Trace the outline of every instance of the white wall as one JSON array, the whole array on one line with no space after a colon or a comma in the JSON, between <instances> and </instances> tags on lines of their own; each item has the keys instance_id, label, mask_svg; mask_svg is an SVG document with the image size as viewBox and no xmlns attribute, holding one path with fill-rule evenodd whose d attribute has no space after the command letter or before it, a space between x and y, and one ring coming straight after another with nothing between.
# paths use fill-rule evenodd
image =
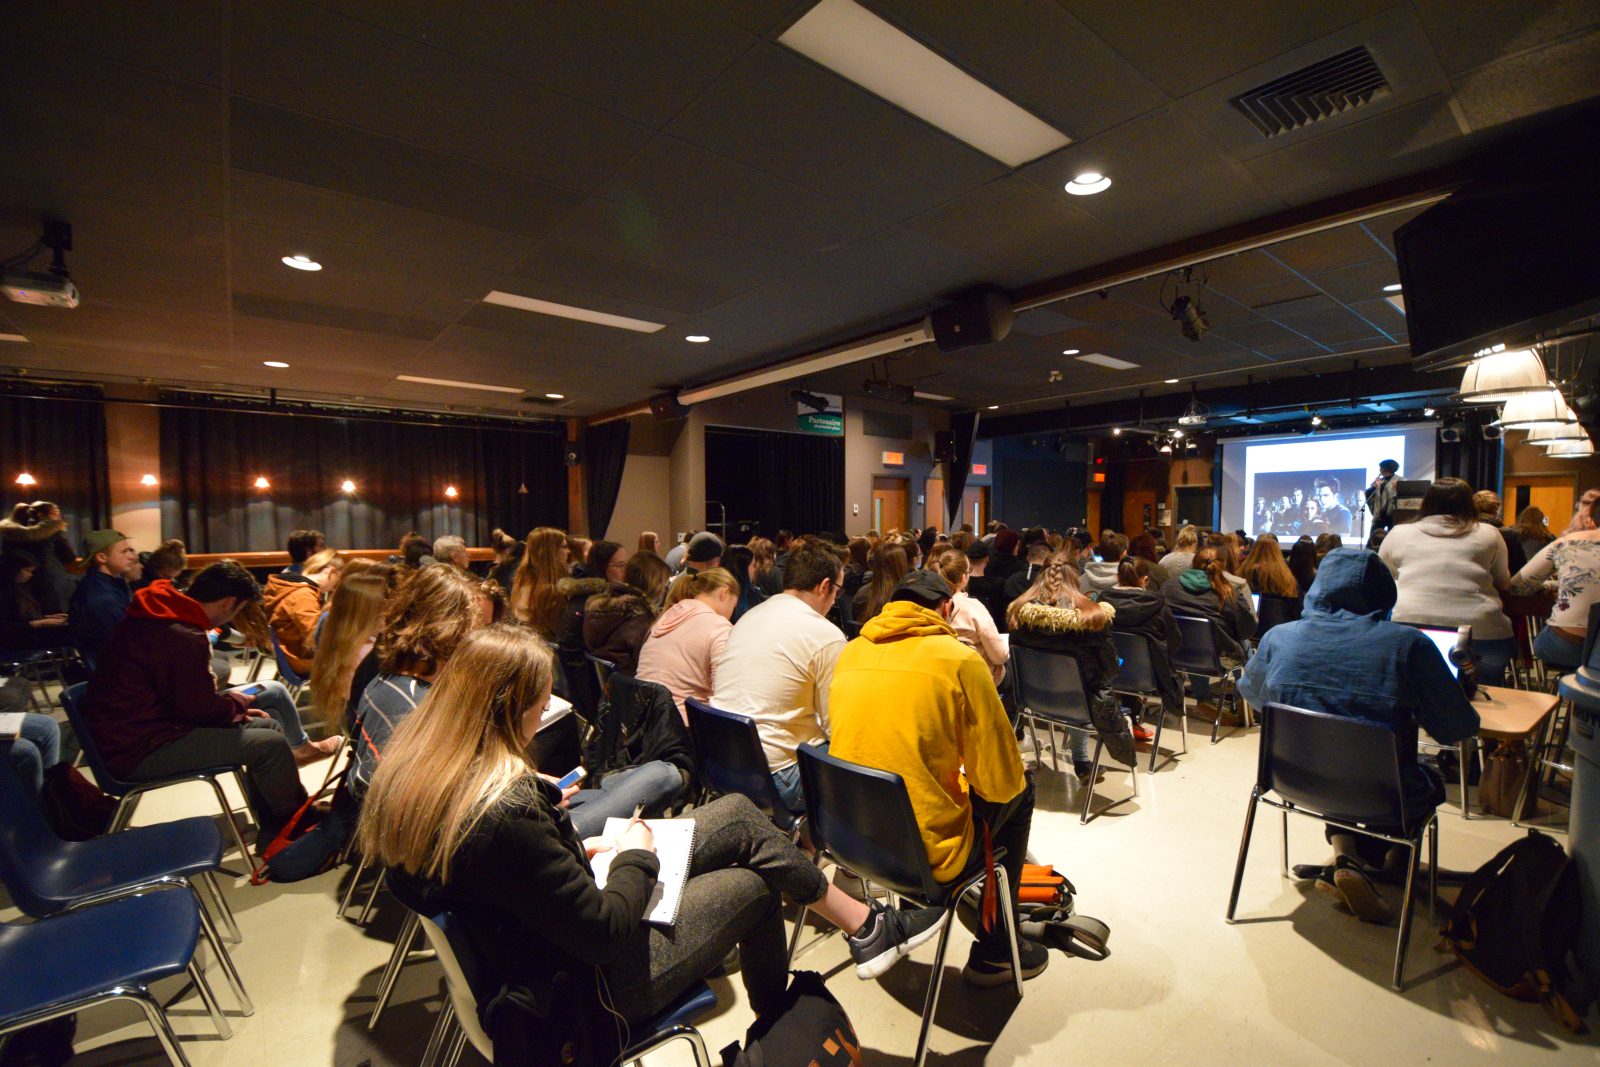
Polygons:
<instances>
[{"instance_id":1,"label":"white wall","mask_svg":"<svg viewBox=\"0 0 1600 1067\"><path fill-rule=\"evenodd\" d=\"M671 459L667 456L628 454L615 508L604 538L616 542L632 550L635 546L640 532L650 530L659 533L664 550L674 542L671 509Z\"/></svg>"}]
</instances>

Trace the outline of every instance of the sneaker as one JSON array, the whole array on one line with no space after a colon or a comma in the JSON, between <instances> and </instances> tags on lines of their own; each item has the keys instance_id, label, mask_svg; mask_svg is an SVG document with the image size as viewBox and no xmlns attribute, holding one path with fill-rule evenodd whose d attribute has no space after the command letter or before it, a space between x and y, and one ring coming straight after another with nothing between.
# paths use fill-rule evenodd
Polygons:
<instances>
[{"instance_id":1,"label":"sneaker","mask_svg":"<svg viewBox=\"0 0 1600 1067\"><path fill-rule=\"evenodd\" d=\"M1331 881L1317 881L1316 888L1336 897L1362 922L1380 925L1390 925L1395 919L1393 908L1380 894L1366 873L1346 858L1340 857L1333 870Z\"/></svg>"},{"instance_id":2,"label":"sneaker","mask_svg":"<svg viewBox=\"0 0 1600 1067\"><path fill-rule=\"evenodd\" d=\"M962 977L967 983L982 988L989 988L1012 984L1014 980L1012 962L1008 951L1002 949L1003 955L998 959L990 959L975 941L969 954L968 961L962 972ZM1049 951L1042 945L1026 939L1019 939L1019 956L1024 980L1031 979L1047 968L1049 961Z\"/></svg>"},{"instance_id":3,"label":"sneaker","mask_svg":"<svg viewBox=\"0 0 1600 1067\"><path fill-rule=\"evenodd\" d=\"M871 905L872 913L862 931L846 936L851 956L855 962L857 977L867 981L881 976L906 955L938 934L947 920L947 910L939 908L891 909L875 902Z\"/></svg>"},{"instance_id":4,"label":"sneaker","mask_svg":"<svg viewBox=\"0 0 1600 1067\"><path fill-rule=\"evenodd\" d=\"M1131 732L1135 741L1141 743L1151 743L1154 739L1154 732L1146 726L1137 723L1132 726Z\"/></svg>"}]
</instances>

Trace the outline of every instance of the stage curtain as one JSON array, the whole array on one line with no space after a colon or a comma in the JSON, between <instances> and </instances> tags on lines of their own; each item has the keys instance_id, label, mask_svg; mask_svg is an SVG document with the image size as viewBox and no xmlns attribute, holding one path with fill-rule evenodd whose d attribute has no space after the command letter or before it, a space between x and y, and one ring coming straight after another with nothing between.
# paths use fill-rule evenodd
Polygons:
<instances>
[{"instance_id":1,"label":"stage curtain","mask_svg":"<svg viewBox=\"0 0 1600 1067\"><path fill-rule=\"evenodd\" d=\"M945 530L950 533L960 524L963 496L970 470L980 417L977 411L955 413L951 419L951 429L954 442L953 458L943 464L945 490L946 516Z\"/></svg>"},{"instance_id":2,"label":"stage curtain","mask_svg":"<svg viewBox=\"0 0 1600 1067\"><path fill-rule=\"evenodd\" d=\"M741 541L742 524L751 524L753 531L769 537L781 528L797 533L826 533L840 530L844 511L844 440L838 437L709 426L705 432L707 501L712 517L720 513L708 503L715 500L726 507L730 538Z\"/></svg>"},{"instance_id":3,"label":"stage curtain","mask_svg":"<svg viewBox=\"0 0 1600 1067\"><path fill-rule=\"evenodd\" d=\"M43 399L26 396L0 394L0 477L8 490L3 517L10 517L11 505L20 502L48 501L59 505L67 522L67 536L75 551L81 551L81 539L91 530L111 526L107 446L104 406L97 391L83 390ZM14 480L25 471L37 480L34 486L18 486Z\"/></svg>"},{"instance_id":4,"label":"stage curtain","mask_svg":"<svg viewBox=\"0 0 1600 1067\"><path fill-rule=\"evenodd\" d=\"M585 482L585 500L590 537L594 539L604 539L616 505L626 461L631 425L627 419L619 419L588 428L583 437L583 459Z\"/></svg>"},{"instance_id":5,"label":"stage curtain","mask_svg":"<svg viewBox=\"0 0 1600 1067\"><path fill-rule=\"evenodd\" d=\"M568 518L563 430L557 423L520 427L491 423L431 423L272 414L253 411L167 407L161 411L162 519L164 537L181 537L192 552L281 551L288 534L296 528L321 529L331 547L379 548L397 544L412 529L429 538L458 533L472 546L485 546L496 525L519 538L536 525L566 526ZM355 492L346 495L339 487L346 478L355 483ZM267 478L270 488L253 488L257 477ZM444 495L448 485L459 491L453 500Z\"/></svg>"}]
</instances>

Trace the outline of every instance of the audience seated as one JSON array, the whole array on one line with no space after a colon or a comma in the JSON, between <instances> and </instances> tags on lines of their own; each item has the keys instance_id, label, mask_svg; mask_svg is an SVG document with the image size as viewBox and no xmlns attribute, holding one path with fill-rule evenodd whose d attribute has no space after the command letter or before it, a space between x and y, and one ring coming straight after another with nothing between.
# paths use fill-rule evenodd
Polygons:
<instances>
[{"instance_id":1,"label":"audience seated","mask_svg":"<svg viewBox=\"0 0 1600 1067\"><path fill-rule=\"evenodd\" d=\"M834 663L846 641L841 631L826 619L842 586L843 567L831 549L803 544L792 552L785 568L785 591L751 610L733 629L714 665L715 687L712 706L755 719L775 785L789 808L797 814L805 809L795 750L799 744L828 739L828 697Z\"/></svg>"},{"instance_id":2,"label":"audience seated","mask_svg":"<svg viewBox=\"0 0 1600 1067\"><path fill-rule=\"evenodd\" d=\"M1245 643L1255 634L1257 624L1248 595L1240 593L1227 579L1223 564L1215 547L1208 545L1199 548L1191 557L1191 566L1161 588L1161 592L1174 614L1210 619L1219 624L1214 630L1220 656L1225 667L1234 667L1244 662L1246 655ZM1209 722L1217 719L1219 711L1211 701L1210 681L1199 676L1189 676L1197 699L1195 715ZM1232 724L1231 716L1224 721Z\"/></svg>"},{"instance_id":3,"label":"audience seated","mask_svg":"<svg viewBox=\"0 0 1600 1067\"><path fill-rule=\"evenodd\" d=\"M1091 595L1111 588L1117 584L1118 566L1129 553L1129 540L1121 534L1109 529L1102 532L1098 547L1099 560L1090 560L1084 564L1080 583L1083 591Z\"/></svg>"},{"instance_id":4,"label":"audience seated","mask_svg":"<svg viewBox=\"0 0 1600 1067\"><path fill-rule=\"evenodd\" d=\"M660 554L660 542L658 533L651 531L642 531L639 536L636 549L636 553L643 553Z\"/></svg>"},{"instance_id":5,"label":"audience seated","mask_svg":"<svg viewBox=\"0 0 1600 1067\"><path fill-rule=\"evenodd\" d=\"M566 537L569 562L569 573L576 574L583 569L583 565L593 544L593 540L568 533Z\"/></svg>"},{"instance_id":6,"label":"audience seated","mask_svg":"<svg viewBox=\"0 0 1600 1067\"><path fill-rule=\"evenodd\" d=\"M269 625L282 653L295 673L303 677L311 673L315 652L317 627L322 615L324 599L337 588L344 561L334 550L324 548L304 561L298 573L270 575L263 591L263 605L268 614Z\"/></svg>"},{"instance_id":7,"label":"audience seated","mask_svg":"<svg viewBox=\"0 0 1600 1067\"><path fill-rule=\"evenodd\" d=\"M762 593L769 597L779 595L782 591L782 572L776 563L777 550L773 541L763 537L752 537L748 543L754 559L755 567L755 580Z\"/></svg>"},{"instance_id":8,"label":"audience seated","mask_svg":"<svg viewBox=\"0 0 1600 1067\"><path fill-rule=\"evenodd\" d=\"M1401 780L1407 812L1416 821L1426 817L1445 796L1439 778L1416 762L1415 728L1419 726L1441 744L1454 744L1477 733L1480 721L1435 645L1416 629L1386 620L1398 603L1395 580L1374 552L1340 547L1329 554L1305 599L1302 619L1273 628L1263 639L1240 680L1240 691L1253 707L1272 702L1384 724L1398 733ZM1390 923L1395 910L1372 883L1371 875L1383 871L1391 877L1404 871L1404 850L1329 827L1326 834L1337 855L1331 867L1296 868L1296 874L1321 881L1364 922ZM1398 837L1405 831L1398 827L1371 827Z\"/></svg>"},{"instance_id":9,"label":"audience seated","mask_svg":"<svg viewBox=\"0 0 1600 1067\"><path fill-rule=\"evenodd\" d=\"M0 520L0 539L5 551L19 552L34 560L35 570L30 591L44 615L54 615L66 611L76 583L69 570L77 561L66 535L66 523L58 506L49 501L38 501L31 504L18 503L9 519Z\"/></svg>"},{"instance_id":10,"label":"audience seated","mask_svg":"<svg viewBox=\"0 0 1600 1067\"><path fill-rule=\"evenodd\" d=\"M698 531L690 530L681 535L681 540L668 549L663 558L675 575L682 567L689 543Z\"/></svg>"},{"instance_id":11,"label":"audience seated","mask_svg":"<svg viewBox=\"0 0 1600 1067\"><path fill-rule=\"evenodd\" d=\"M128 583L139 578L142 572L137 552L130 540L120 532L110 529L91 531L84 541L84 563L86 570L72 597L69 610L69 625L73 641L90 670L95 668L100 651L128 609L132 594Z\"/></svg>"},{"instance_id":12,"label":"audience seated","mask_svg":"<svg viewBox=\"0 0 1600 1067\"><path fill-rule=\"evenodd\" d=\"M590 598L585 606L582 627L583 642L589 652L614 664L621 674L634 675L639 653L658 615L657 606L649 594L627 580L637 572L633 562L638 559L652 559L661 567L663 583L665 579L665 565L652 553L640 553L630 558L621 571L621 580L609 581L607 590ZM611 574L615 567L607 566L606 572Z\"/></svg>"},{"instance_id":13,"label":"audience seated","mask_svg":"<svg viewBox=\"0 0 1600 1067\"><path fill-rule=\"evenodd\" d=\"M1503 504L1500 495L1490 490L1479 490L1472 495L1479 522L1498 529L1506 545L1508 572L1514 576L1528 563L1528 555L1523 547L1521 539L1511 527L1502 526Z\"/></svg>"},{"instance_id":14,"label":"audience seated","mask_svg":"<svg viewBox=\"0 0 1600 1067\"><path fill-rule=\"evenodd\" d=\"M719 536L703 530L691 539L684 554L682 570L674 577L673 582L681 581L686 574L702 571L721 566L722 553L726 547Z\"/></svg>"},{"instance_id":15,"label":"audience seated","mask_svg":"<svg viewBox=\"0 0 1600 1067\"><path fill-rule=\"evenodd\" d=\"M982 539L974 539L965 552L969 564L968 595L983 604L988 611L999 633L1006 633L1005 613L1009 603L1004 596L1004 579L989 577L987 570L990 560L989 547Z\"/></svg>"},{"instance_id":16,"label":"audience seated","mask_svg":"<svg viewBox=\"0 0 1600 1067\"><path fill-rule=\"evenodd\" d=\"M1392 619L1414 625L1453 629L1470 624L1480 681L1489 685L1501 685L1507 664L1515 651L1512 625L1502 608L1500 593L1509 583L1506 544L1495 527L1479 522L1471 487L1458 478L1440 478L1424 494L1417 520L1395 526L1386 536L1378 553L1394 576L1399 591Z\"/></svg>"},{"instance_id":17,"label":"audience seated","mask_svg":"<svg viewBox=\"0 0 1600 1067\"><path fill-rule=\"evenodd\" d=\"M1214 549L1218 560L1222 563L1224 577L1247 609L1254 613L1253 602L1250 598L1251 589L1248 582L1239 574L1241 557L1236 536L1231 534L1212 533L1205 535L1203 542Z\"/></svg>"},{"instance_id":18,"label":"audience seated","mask_svg":"<svg viewBox=\"0 0 1600 1067\"><path fill-rule=\"evenodd\" d=\"M965 553L952 545L937 554L929 570L940 575L951 588L950 606L946 621L959 640L979 653L989 670L996 686L1004 679L1009 655L1008 644L1001 636L986 605L969 595L970 563Z\"/></svg>"},{"instance_id":19,"label":"audience seated","mask_svg":"<svg viewBox=\"0 0 1600 1067\"><path fill-rule=\"evenodd\" d=\"M1272 533L1264 533L1257 538L1239 567L1239 576L1245 580L1250 591L1258 595L1295 598L1304 594L1283 555L1278 538Z\"/></svg>"},{"instance_id":20,"label":"audience seated","mask_svg":"<svg viewBox=\"0 0 1600 1067\"><path fill-rule=\"evenodd\" d=\"M459 535L444 535L434 539L432 555L436 561L456 567L464 571L470 570L470 563L465 542Z\"/></svg>"},{"instance_id":21,"label":"audience seated","mask_svg":"<svg viewBox=\"0 0 1600 1067\"><path fill-rule=\"evenodd\" d=\"M1028 544L1025 550L1026 564L1006 578L1003 588L1003 599L1009 606L1031 586L1053 556L1051 545L1045 538L1042 531L1038 531L1039 537ZM1078 554L1076 544L1064 545L1060 557L1064 561L1069 561L1076 571Z\"/></svg>"},{"instance_id":22,"label":"audience seated","mask_svg":"<svg viewBox=\"0 0 1600 1067\"><path fill-rule=\"evenodd\" d=\"M987 665L978 653L962 644L948 623L953 592L943 578L930 570L906 574L897 584L886 607L863 626L862 634L842 651L833 670L830 708L833 718L832 756L903 776L935 879L947 884L979 870L989 847L1006 850L1003 861L1014 903L1027 853L1034 806L1034 791ZM998 922L978 934L962 973L965 981L986 988L1015 981L1004 925ZM1034 977L1048 966L1048 951L1030 940L1019 939L1023 978Z\"/></svg>"},{"instance_id":23,"label":"audience seated","mask_svg":"<svg viewBox=\"0 0 1600 1067\"><path fill-rule=\"evenodd\" d=\"M510 607L516 621L534 628L545 640L553 643L559 635L567 603L565 596L557 588L558 583L569 575L570 554L565 533L552 527L539 527L530 532L511 589Z\"/></svg>"},{"instance_id":24,"label":"audience seated","mask_svg":"<svg viewBox=\"0 0 1600 1067\"><path fill-rule=\"evenodd\" d=\"M163 580L139 592L105 644L82 701L83 715L111 772L135 780L163 778L210 766L243 764L252 804L261 822L261 848L306 799L295 765L333 753L340 742L337 737L318 744L307 741L288 691L278 682L253 682L253 695L237 689L218 694L213 683L207 630L226 624L245 604L259 599L262 591L250 573L230 560L203 568L185 593Z\"/></svg>"},{"instance_id":25,"label":"audience seated","mask_svg":"<svg viewBox=\"0 0 1600 1067\"><path fill-rule=\"evenodd\" d=\"M1530 560L1554 539L1555 535L1551 533L1547 518L1541 508L1531 506L1523 509L1512 529L1522 545L1526 558Z\"/></svg>"},{"instance_id":26,"label":"audience seated","mask_svg":"<svg viewBox=\"0 0 1600 1067\"><path fill-rule=\"evenodd\" d=\"M852 598L852 616L856 622L863 623L877 614L887 602L900 578L912 569L905 548L893 541L884 541L872 549L868 557L869 578Z\"/></svg>"},{"instance_id":27,"label":"audience seated","mask_svg":"<svg viewBox=\"0 0 1600 1067\"><path fill-rule=\"evenodd\" d=\"M1152 565L1150 580L1153 587L1158 588L1168 580L1171 576L1160 563L1162 552L1156 537L1148 528L1129 539L1128 555L1147 560Z\"/></svg>"},{"instance_id":28,"label":"audience seated","mask_svg":"<svg viewBox=\"0 0 1600 1067\"><path fill-rule=\"evenodd\" d=\"M299 529L291 532L286 541L286 548L290 561L281 573L288 574L300 574L305 563L309 558L327 547L323 533L315 530ZM417 536L413 531L407 538L413 538ZM401 547L403 552L405 542L403 538Z\"/></svg>"},{"instance_id":29,"label":"audience seated","mask_svg":"<svg viewBox=\"0 0 1600 1067\"><path fill-rule=\"evenodd\" d=\"M866 537L854 537L849 540L847 547L849 558L845 568L845 578L842 596L847 597L853 602L855 595L870 579L869 559L873 544Z\"/></svg>"},{"instance_id":30,"label":"audience seated","mask_svg":"<svg viewBox=\"0 0 1600 1067\"><path fill-rule=\"evenodd\" d=\"M403 537L399 546L399 557L394 561L412 569L419 569L436 561L429 553L432 544L414 530Z\"/></svg>"},{"instance_id":31,"label":"audience seated","mask_svg":"<svg viewBox=\"0 0 1600 1067\"><path fill-rule=\"evenodd\" d=\"M732 629L730 620L738 599L738 584L731 574L721 568L711 568L674 585L668 597L676 596L653 624L639 652L636 678L658 683L669 689L686 725L685 701L690 698L709 703L716 688L716 664Z\"/></svg>"},{"instance_id":32,"label":"audience seated","mask_svg":"<svg viewBox=\"0 0 1600 1067\"><path fill-rule=\"evenodd\" d=\"M38 651L68 644L67 617L63 612L46 616L33 592L33 583L38 567L36 557L8 549L0 559L0 651L12 653Z\"/></svg>"},{"instance_id":33,"label":"audience seated","mask_svg":"<svg viewBox=\"0 0 1600 1067\"><path fill-rule=\"evenodd\" d=\"M722 556L721 567L734 576L740 588L739 598L732 619L735 624L751 608L768 598L755 582L752 576L755 564L753 554L747 546L728 546Z\"/></svg>"},{"instance_id":34,"label":"audience seated","mask_svg":"<svg viewBox=\"0 0 1600 1067\"><path fill-rule=\"evenodd\" d=\"M523 543L499 528L495 528L491 533L490 544L494 557L490 567L489 576L509 596L524 548Z\"/></svg>"},{"instance_id":35,"label":"audience seated","mask_svg":"<svg viewBox=\"0 0 1600 1067\"><path fill-rule=\"evenodd\" d=\"M624 573L624 583L643 594L654 610L659 611L663 604L672 577L671 570L660 556L654 553L640 552L630 558Z\"/></svg>"},{"instance_id":36,"label":"audience seated","mask_svg":"<svg viewBox=\"0 0 1600 1067\"><path fill-rule=\"evenodd\" d=\"M1583 665L1583 649L1591 606L1600 600L1600 529L1592 522L1600 512L1600 496L1590 506L1591 527L1558 537L1541 548L1527 564L1516 572L1509 583L1508 591L1515 594L1531 594L1546 590L1556 594L1553 611L1534 641L1534 653L1546 664L1561 671L1569 671Z\"/></svg>"},{"instance_id":37,"label":"audience seated","mask_svg":"<svg viewBox=\"0 0 1600 1067\"><path fill-rule=\"evenodd\" d=\"M1135 755L1128 721L1118 713L1111 686L1119 668L1111 632L1117 610L1108 603L1095 603L1081 592L1071 552L1064 551L1051 559L1032 583L1008 608L1010 644L1070 655L1077 663L1096 732L1114 759L1132 766ZM1069 730L1068 735L1076 776L1086 779L1092 767L1087 734Z\"/></svg>"},{"instance_id":38,"label":"audience seated","mask_svg":"<svg viewBox=\"0 0 1600 1067\"><path fill-rule=\"evenodd\" d=\"M351 693L357 666L371 653L383 622L383 606L399 579L399 569L393 564L354 558L345 568L337 587L328 599L328 609L319 627L310 681L315 711L327 728L344 733L349 731L348 711L359 692Z\"/></svg>"},{"instance_id":39,"label":"audience seated","mask_svg":"<svg viewBox=\"0 0 1600 1067\"><path fill-rule=\"evenodd\" d=\"M1176 536L1174 549L1161 558L1158 562L1170 579L1176 577L1191 567L1194 554L1199 545L1199 533L1196 527L1190 524L1179 529Z\"/></svg>"},{"instance_id":40,"label":"audience seated","mask_svg":"<svg viewBox=\"0 0 1600 1067\"><path fill-rule=\"evenodd\" d=\"M1315 542L1315 548L1319 559L1326 556L1330 551L1343 546L1342 538L1339 534L1327 533L1321 533L1316 536Z\"/></svg>"},{"instance_id":41,"label":"audience seated","mask_svg":"<svg viewBox=\"0 0 1600 1067\"><path fill-rule=\"evenodd\" d=\"M1118 566L1118 578L1114 586L1097 594L1096 599L1114 610L1113 630L1146 636L1154 674L1164 712L1177 715L1183 712L1183 685L1171 664L1170 650L1180 645L1180 638L1170 606L1155 583L1154 564L1143 558L1129 555ZM1136 740L1143 741L1152 739L1152 733L1136 722L1132 732Z\"/></svg>"},{"instance_id":42,"label":"audience seated","mask_svg":"<svg viewBox=\"0 0 1600 1067\"><path fill-rule=\"evenodd\" d=\"M1301 535L1287 552L1287 562L1291 573L1294 577L1298 588L1303 596L1313 583L1317 572L1319 561L1314 542L1307 536Z\"/></svg>"},{"instance_id":43,"label":"audience seated","mask_svg":"<svg viewBox=\"0 0 1600 1067\"><path fill-rule=\"evenodd\" d=\"M571 575L556 579L556 589L565 602L562 619L550 639L561 649L563 663L569 671L578 666L586 649L586 610L591 598L606 595L614 584L622 584L629 552L617 542L603 541L588 542L588 550L583 560L573 567Z\"/></svg>"},{"instance_id":44,"label":"audience seated","mask_svg":"<svg viewBox=\"0 0 1600 1067\"><path fill-rule=\"evenodd\" d=\"M61 738L59 726L55 718L49 715L20 711L26 702L26 695L16 710L8 706L6 701L0 700L0 713L18 711L22 715L17 735L9 740L0 736L0 758L4 758L25 786L36 795L43 789L47 776L52 775L61 764Z\"/></svg>"},{"instance_id":45,"label":"audience seated","mask_svg":"<svg viewBox=\"0 0 1600 1067\"><path fill-rule=\"evenodd\" d=\"M1574 511L1568 524L1562 531L1562 535L1595 528L1595 521L1591 515L1592 505L1595 500L1600 498L1600 488L1591 488L1584 492L1574 506Z\"/></svg>"},{"instance_id":46,"label":"audience seated","mask_svg":"<svg viewBox=\"0 0 1600 1067\"><path fill-rule=\"evenodd\" d=\"M1002 525L996 533L990 545L990 561L985 574L990 577L1003 582L1017 572L1026 569L1025 561L1017 557L1016 553L1020 540L1019 535L1014 531L1006 528Z\"/></svg>"},{"instance_id":47,"label":"audience seated","mask_svg":"<svg viewBox=\"0 0 1600 1067\"><path fill-rule=\"evenodd\" d=\"M659 867L649 826L636 819L615 839L583 838L561 807L562 793L529 766L525 752L550 698L553 671L549 653L531 633L499 625L469 637L418 714L401 726L372 784L359 824L362 849L392 870L392 884L407 903L428 913L451 910L487 958L490 990L516 989L515 1002L497 998L483 1018L500 1062L609 1064L626 1041L621 1023L636 1025L665 1008L740 948L740 977L757 1014L778 1009L788 982L781 896L798 901L853 934L850 947L861 975L874 976L940 929L938 912L890 910L850 899L744 798L732 795L694 810L696 844L676 923L668 930L642 922ZM588 859L600 851L614 851L605 890L597 887Z\"/></svg>"},{"instance_id":48,"label":"audience seated","mask_svg":"<svg viewBox=\"0 0 1600 1067\"><path fill-rule=\"evenodd\" d=\"M160 579L165 579L179 585L181 577L187 568L187 553L183 540L171 539L164 542L155 550L142 559L142 576L138 581L131 583L131 590L136 591L147 586Z\"/></svg>"}]
</instances>

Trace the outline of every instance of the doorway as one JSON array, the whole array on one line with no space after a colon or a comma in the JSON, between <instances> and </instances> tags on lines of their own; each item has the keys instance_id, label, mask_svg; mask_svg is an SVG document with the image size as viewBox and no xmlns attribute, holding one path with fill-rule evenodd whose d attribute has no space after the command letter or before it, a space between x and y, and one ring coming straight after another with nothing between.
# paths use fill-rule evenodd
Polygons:
<instances>
[{"instance_id":1,"label":"doorway","mask_svg":"<svg viewBox=\"0 0 1600 1067\"><path fill-rule=\"evenodd\" d=\"M872 528L886 535L891 529L905 531L908 524L908 481L904 478L874 476L872 491Z\"/></svg>"},{"instance_id":2,"label":"doorway","mask_svg":"<svg viewBox=\"0 0 1600 1067\"><path fill-rule=\"evenodd\" d=\"M1506 475L1503 488L1503 522L1508 525L1515 523L1517 516L1528 506L1538 507L1548 519L1551 533L1558 534L1564 529L1571 517L1577 499L1575 474L1515 475Z\"/></svg>"}]
</instances>

